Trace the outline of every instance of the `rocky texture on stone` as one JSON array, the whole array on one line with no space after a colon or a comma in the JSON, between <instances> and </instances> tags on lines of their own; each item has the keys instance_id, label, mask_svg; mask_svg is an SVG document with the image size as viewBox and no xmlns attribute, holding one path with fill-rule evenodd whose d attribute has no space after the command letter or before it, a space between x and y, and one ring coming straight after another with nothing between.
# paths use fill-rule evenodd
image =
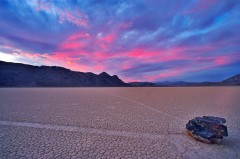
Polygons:
<instances>
[{"instance_id":1,"label":"rocky texture on stone","mask_svg":"<svg viewBox=\"0 0 240 159\"><path fill-rule=\"evenodd\" d=\"M224 118L208 116L204 116L202 117L197 117L189 121L186 125L187 132L197 140L206 143L220 143L224 136L228 136L227 126L223 125L227 121Z\"/></svg>"}]
</instances>

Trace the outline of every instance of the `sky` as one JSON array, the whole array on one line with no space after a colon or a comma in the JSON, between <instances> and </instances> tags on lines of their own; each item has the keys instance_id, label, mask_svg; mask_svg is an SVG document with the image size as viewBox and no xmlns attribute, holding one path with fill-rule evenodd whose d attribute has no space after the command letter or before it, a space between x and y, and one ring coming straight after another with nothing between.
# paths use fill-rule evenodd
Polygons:
<instances>
[{"instance_id":1,"label":"sky","mask_svg":"<svg viewBox=\"0 0 240 159\"><path fill-rule=\"evenodd\" d=\"M164 81L188 81L192 82L207 81L219 81L236 74L240 73L240 0L0 0L0 60L12 62L17 62L34 65L62 66L75 71L86 72L92 72L98 74L104 71L112 75L117 74L124 82L141 81L147 81L151 82Z\"/></svg>"}]
</instances>

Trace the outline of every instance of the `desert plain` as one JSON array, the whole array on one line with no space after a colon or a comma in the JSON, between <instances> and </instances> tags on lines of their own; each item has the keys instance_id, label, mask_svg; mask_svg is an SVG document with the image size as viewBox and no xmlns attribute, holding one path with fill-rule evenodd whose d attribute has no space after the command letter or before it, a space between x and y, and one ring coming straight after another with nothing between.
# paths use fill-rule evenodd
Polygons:
<instances>
[{"instance_id":1,"label":"desert plain","mask_svg":"<svg viewBox=\"0 0 240 159\"><path fill-rule=\"evenodd\" d=\"M132 158L133 159L157 159L161 158L178 159L235 159L240 158L240 87L148 87L144 88L0 88L0 159L38 158L47 159L57 158L72 159L76 158L91 159L97 158L102 159ZM186 134L185 129L186 123L192 118L205 115L216 116L226 118L229 136L223 139L221 144L206 144L195 140Z\"/></svg>"}]
</instances>

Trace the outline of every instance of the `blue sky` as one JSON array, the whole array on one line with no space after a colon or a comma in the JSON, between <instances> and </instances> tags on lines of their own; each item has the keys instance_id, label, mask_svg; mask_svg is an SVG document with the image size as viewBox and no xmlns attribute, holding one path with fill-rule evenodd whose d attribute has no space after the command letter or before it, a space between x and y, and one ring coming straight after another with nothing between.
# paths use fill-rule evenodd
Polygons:
<instances>
[{"instance_id":1,"label":"blue sky","mask_svg":"<svg viewBox=\"0 0 240 159\"><path fill-rule=\"evenodd\" d=\"M120 0L71 0L67 1L55 0L0 0L0 60L25 63L35 65L55 65L65 67L76 71L100 73L106 71L112 75L115 74L125 81L176 81L180 80L191 81L218 81L240 72L240 1L236 0Z\"/></svg>"}]
</instances>

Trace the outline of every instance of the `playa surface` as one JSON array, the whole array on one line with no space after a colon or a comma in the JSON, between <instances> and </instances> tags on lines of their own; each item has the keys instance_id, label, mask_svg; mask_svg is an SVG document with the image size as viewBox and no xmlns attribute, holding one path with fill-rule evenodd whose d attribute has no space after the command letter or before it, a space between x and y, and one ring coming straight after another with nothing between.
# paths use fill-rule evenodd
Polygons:
<instances>
[{"instance_id":1,"label":"playa surface","mask_svg":"<svg viewBox=\"0 0 240 159\"><path fill-rule=\"evenodd\" d=\"M240 158L240 117L240 87L171 87L165 88L162 87L158 88L0 88L0 158L70 158L144 158L169 158L210 159L215 158L222 159L226 158L231 159ZM227 121L229 136L223 139L222 145L206 144L196 141L185 133L185 125L191 118L206 115L224 117Z\"/></svg>"}]
</instances>

